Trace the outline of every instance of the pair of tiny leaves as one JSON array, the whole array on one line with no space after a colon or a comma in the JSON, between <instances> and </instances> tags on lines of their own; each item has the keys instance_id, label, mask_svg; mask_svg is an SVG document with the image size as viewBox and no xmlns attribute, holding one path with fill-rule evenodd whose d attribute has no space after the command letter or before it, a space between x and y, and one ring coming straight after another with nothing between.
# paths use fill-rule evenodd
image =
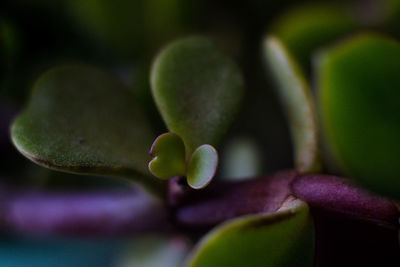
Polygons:
<instances>
[{"instance_id":1,"label":"pair of tiny leaves","mask_svg":"<svg viewBox=\"0 0 400 267\"><path fill-rule=\"evenodd\" d=\"M161 179L169 179L178 176L185 176L189 185L190 186L195 189L200 189L206 187L212 179L215 176L218 164L218 155L216 149L210 145L205 144L198 147L192 154L187 163L186 149L183 141L176 133L166 133L159 136L154 142L150 151L150 155L154 157L149 164L149 171L155 176Z\"/></svg>"},{"instance_id":2,"label":"pair of tiny leaves","mask_svg":"<svg viewBox=\"0 0 400 267\"><path fill-rule=\"evenodd\" d=\"M154 137L148 122L126 87L110 74L92 67L79 65L70 65L55 68L43 74L35 84L29 104L22 114L13 123L11 131L13 143L22 154L40 165L58 170L83 174L90 174L129 177L155 192L162 192L164 187L160 181L151 178L147 169L147 153ZM152 92L159 110L169 130L181 136L190 156L199 145L208 144L215 146L225 133L237 110L243 93L243 79L240 72L234 63L224 55L206 38L197 36L181 39L167 46L157 57L151 71Z\"/></svg>"}]
</instances>

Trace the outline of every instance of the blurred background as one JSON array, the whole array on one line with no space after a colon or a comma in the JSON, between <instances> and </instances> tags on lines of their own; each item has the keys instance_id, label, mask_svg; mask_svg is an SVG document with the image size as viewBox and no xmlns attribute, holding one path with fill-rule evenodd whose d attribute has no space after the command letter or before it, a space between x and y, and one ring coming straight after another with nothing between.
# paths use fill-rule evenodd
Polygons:
<instances>
[{"instance_id":1,"label":"blurred background","mask_svg":"<svg viewBox=\"0 0 400 267\"><path fill-rule=\"evenodd\" d=\"M111 71L131 89L132 96L137 99L150 120L155 132L159 134L167 131L156 110L150 93L148 72L153 58L159 49L173 39L193 34L203 34L212 38L222 51L235 59L244 74L246 82L246 94L242 109L221 148L223 159L220 176L233 178L260 175L293 166L290 136L283 114L273 91L273 85L264 68L261 53L261 43L266 33L275 32L285 38L296 38L295 29L312 25L309 36L322 35L328 25L323 25L318 29L321 17L332 17L331 24L339 37L360 30L376 29L397 37L400 33L400 1L392 0L339 1L251 0L244 1L186 0L1 0L0 5L0 144L2 154L0 164L0 183L18 187L27 185L39 188L87 190L108 187L125 187L130 185L104 178L96 179L52 172L34 165L16 152L9 139L9 124L27 102L33 83L42 72L54 66L66 63L77 62L95 65ZM53 238L21 235L2 229L0 240L0 266L137 266L127 260L124 251L132 245L129 237L120 238ZM313 43L298 39L298 46L292 47L310 77L312 78L310 50L332 39L332 35ZM185 253L178 246L172 249L180 256ZM152 240L149 246L157 246L157 241Z\"/></svg>"}]
</instances>

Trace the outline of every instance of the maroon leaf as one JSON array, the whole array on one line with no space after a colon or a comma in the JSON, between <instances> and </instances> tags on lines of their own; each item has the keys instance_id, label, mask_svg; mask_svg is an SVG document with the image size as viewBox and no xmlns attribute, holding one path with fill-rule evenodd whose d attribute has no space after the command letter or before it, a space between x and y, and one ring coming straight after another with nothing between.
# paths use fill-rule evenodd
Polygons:
<instances>
[{"instance_id":1,"label":"maroon leaf","mask_svg":"<svg viewBox=\"0 0 400 267\"><path fill-rule=\"evenodd\" d=\"M280 208L284 200L291 194L289 185L296 175L296 171L284 171L272 175L256 179L237 182L213 183L207 189L197 192L193 192L186 197L185 203L178 207L176 211L176 219L178 223L187 227L202 228L208 228L229 219L248 214L254 214L262 212L273 212Z\"/></svg>"},{"instance_id":2,"label":"maroon leaf","mask_svg":"<svg viewBox=\"0 0 400 267\"><path fill-rule=\"evenodd\" d=\"M346 179L328 175L312 174L298 177L292 182L292 189L295 196L305 201L313 208L343 217L344 216L353 219L364 221L391 228L398 228L398 224L399 212L394 203L384 198L372 194L356 186Z\"/></svg>"}]
</instances>

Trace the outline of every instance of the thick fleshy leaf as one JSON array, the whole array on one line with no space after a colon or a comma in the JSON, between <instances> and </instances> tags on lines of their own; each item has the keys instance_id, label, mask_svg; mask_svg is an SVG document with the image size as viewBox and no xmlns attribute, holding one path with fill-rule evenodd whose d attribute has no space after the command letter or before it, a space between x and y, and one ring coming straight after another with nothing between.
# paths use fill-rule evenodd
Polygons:
<instances>
[{"instance_id":1,"label":"thick fleshy leaf","mask_svg":"<svg viewBox=\"0 0 400 267\"><path fill-rule=\"evenodd\" d=\"M317 72L319 95L319 100L325 137L333 157L343 168L348 175L375 191L400 199L400 163L400 106L398 102L400 95L400 74L400 44L396 41L382 36L371 34L362 34L344 41L320 54L317 60Z\"/></svg>"},{"instance_id":2,"label":"thick fleshy leaf","mask_svg":"<svg viewBox=\"0 0 400 267\"><path fill-rule=\"evenodd\" d=\"M318 135L317 126L314 103L312 97L310 87L298 65L281 41L273 36L268 36L264 42L264 53L268 67L277 81L278 89L277 91L288 118L289 124L291 131L294 148L294 161L297 169L301 172L308 172L317 171L320 167L318 151Z\"/></svg>"},{"instance_id":3,"label":"thick fleshy leaf","mask_svg":"<svg viewBox=\"0 0 400 267\"><path fill-rule=\"evenodd\" d=\"M216 173L218 165L218 154L214 147L206 144L199 147L194 151L190 159L188 166L187 177L187 181L190 187L195 189L199 189L203 188L209 184Z\"/></svg>"},{"instance_id":4,"label":"thick fleshy leaf","mask_svg":"<svg viewBox=\"0 0 400 267\"><path fill-rule=\"evenodd\" d=\"M219 52L212 42L202 37L189 37L172 43L162 50L155 60L151 73L151 80L152 92L159 110L169 130L178 134L184 141L189 156L199 145L208 144L215 146L219 142L233 118L238 108L243 92L243 79L237 66L227 57Z\"/></svg>"},{"instance_id":5,"label":"thick fleshy leaf","mask_svg":"<svg viewBox=\"0 0 400 267\"><path fill-rule=\"evenodd\" d=\"M184 176L186 173L186 164L185 147L183 141L177 134L171 133L165 133L156 138L151 148L150 153L153 158L149 164L149 169L152 174L161 179L168 179L172 178L176 176Z\"/></svg>"},{"instance_id":6,"label":"thick fleshy leaf","mask_svg":"<svg viewBox=\"0 0 400 267\"><path fill-rule=\"evenodd\" d=\"M314 233L312 221L308 209L307 204L299 200L292 200L283 207L278 212L271 214L261 214L238 218L227 222L218 227L204 237L200 242L188 261L188 266L194 267L235 266L252 266L281 267L303 266L308 267L313 265L314 243Z\"/></svg>"},{"instance_id":7,"label":"thick fleshy leaf","mask_svg":"<svg viewBox=\"0 0 400 267\"><path fill-rule=\"evenodd\" d=\"M188 240L181 236L173 236L159 235L157 236L146 236L137 238L129 244L127 248L124 249L123 254L116 265L118 267L132 267L136 266L141 267L153 267L157 266L170 267L176 267L181 266L186 256L189 251L190 245Z\"/></svg>"},{"instance_id":8,"label":"thick fleshy leaf","mask_svg":"<svg viewBox=\"0 0 400 267\"><path fill-rule=\"evenodd\" d=\"M312 3L312 5L302 5L288 11L278 18L271 28L271 32L279 37L302 66L309 67L311 62L311 56L316 50L322 46L329 44L329 42L333 42L356 29L358 25L354 15L349 12L349 9L339 4L322 4Z\"/></svg>"},{"instance_id":9,"label":"thick fleshy leaf","mask_svg":"<svg viewBox=\"0 0 400 267\"><path fill-rule=\"evenodd\" d=\"M153 139L153 135L150 130L146 120L136 106L132 97L116 79L102 71L91 67L75 65L59 67L51 70L41 76L34 86L32 97L28 106L12 125L12 138L15 145L20 152L33 161L46 167L64 171L88 174L95 174L131 177L151 187L156 187L159 182L147 176L147 153Z\"/></svg>"}]
</instances>

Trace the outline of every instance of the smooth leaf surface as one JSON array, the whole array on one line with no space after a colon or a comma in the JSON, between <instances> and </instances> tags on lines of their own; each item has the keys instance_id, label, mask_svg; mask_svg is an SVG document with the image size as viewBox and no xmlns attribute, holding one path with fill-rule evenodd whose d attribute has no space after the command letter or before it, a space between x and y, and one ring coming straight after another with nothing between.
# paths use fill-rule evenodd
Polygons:
<instances>
[{"instance_id":1,"label":"smooth leaf surface","mask_svg":"<svg viewBox=\"0 0 400 267\"><path fill-rule=\"evenodd\" d=\"M216 173L218 165L218 154L216 150L210 145L205 144L199 147L194 151L188 164L187 179L189 186L195 189L199 189L203 188L209 184Z\"/></svg>"},{"instance_id":2,"label":"smooth leaf surface","mask_svg":"<svg viewBox=\"0 0 400 267\"><path fill-rule=\"evenodd\" d=\"M216 146L229 126L238 108L243 92L244 83L240 72L236 65L227 57L219 52L212 42L202 37L190 37L173 42L162 50L155 60L151 72L151 83L153 95L158 108L169 130L178 134L184 141L189 156L199 146L205 144Z\"/></svg>"},{"instance_id":3,"label":"smooth leaf surface","mask_svg":"<svg viewBox=\"0 0 400 267\"><path fill-rule=\"evenodd\" d=\"M58 170L79 173L131 177L151 187L156 187L159 182L147 176L147 153L153 139L153 135L149 128L147 121L136 107L133 98L116 79L102 71L89 66L61 66L51 70L42 75L34 86L32 96L28 106L12 125L12 140L19 151L33 161L43 166Z\"/></svg>"},{"instance_id":4,"label":"smooth leaf surface","mask_svg":"<svg viewBox=\"0 0 400 267\"><path fill-rule=\"evenodd\" d=\"M151 154L153 158L149 164L149 169L152 174L159 178L164 179L169 179L176 176L184 176L186 173L185 148L184 144L181 138L177 135L173 133L165 133L156 138L151 148L150 154Z\"/></svg>"},{"instance_id":5,"label":"smooth leaf surface","mask_svg":"<svg viewBox=\"0 0 400 267\"><path fill-rule=\"evenodd\" d=\"M312 3L312 5L303 5L292 9L280 16L272 26L270 30L273 34L278 36L302 66L309 67L311 62L311 56L315 50L332 42L357 29L358 25L354 15L350 13L348 9L340 4L322 4Z\"/></svg>"},{"instance_id":6,"label":"smooth leaf surface","mask_svg":"<svg viewBox=\"0 0 400 267\"><path fill-rule=\"evenodd\" d=\"M395 197L400 199L400 181L399 177L400 169L399 161L400 157L400 107L399 103L400 95L400 44L396 41L382 36L371 34L362 34L345 41L327 50L318 57L317 63L319 98L319 103L326 140L334 158L343 168L348 175L375 191Z\"/></svg>"},{"instance_id":7,"label":"smooth leaf surface","mask_svg":"<svg viewBox=\"0 0 400 267\"><path fill-rule=\"evenodd\" d=\"M318 133L314 103L310 87L298 65L289 52L279 39L273 36L268 36L264 42L264 54L268 67L276 80L278 88L277 92L283 106L288 119L294 146L294 161L297 169L301 172L308 172L317 171L320 167L318 148Z\"/></svg>"},{"instance_id":8,"label":"smooth leaf surface","mask_svg":"<svg viewBox=\"0 0 400 267\"><path fill-rule=\"evenodd\" d=\"M228 221L215 229L204 237L200 242L189 259L187 266L194 267L245 266L288 267L299 266L312 266L314 250L314 233L313 226L308 209L307 204L299 200L293 200L288 206L281 208L278 212L271 214L259 214L242 217Z\"/></svg>"}]
</instances>

